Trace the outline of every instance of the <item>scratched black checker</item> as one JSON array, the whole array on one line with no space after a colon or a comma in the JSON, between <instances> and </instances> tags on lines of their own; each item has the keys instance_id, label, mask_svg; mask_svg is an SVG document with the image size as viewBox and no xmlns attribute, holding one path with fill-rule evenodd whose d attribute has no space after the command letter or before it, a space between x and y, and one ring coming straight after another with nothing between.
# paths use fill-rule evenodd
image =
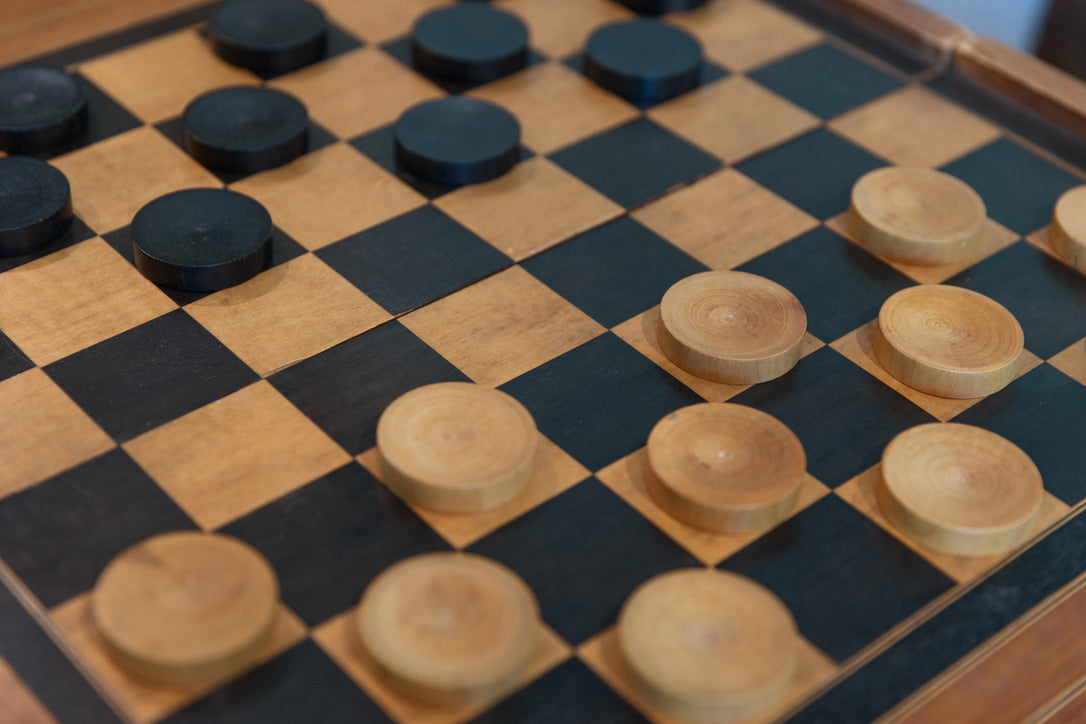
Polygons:
<instances>
[{"instance_id":1,"label":"scratched black checker","mask_svg":"<svg viewBox=\"0 0 1086 724\"><path fill-rule=\"evenodd\" d=\"M612 327L657 304L670 286L681 279L707 269L704 265L629 217L624 217L574 238L523 263L524 268L606 327Z\"/></svg>"},{"instance_id":2,"label":"scratched black checker","mask_svg":"<svg viewBox=\"0 0 1086 724\"><path fill-rule=\"evenodd\" d=\"M691 182L721 166L720 161L643 117L601 133L551 154L550 159L616 202L628 208L639 206L679 185Z\"/></svg>"},{"instance_id":3,"label":"scratched black checker","mask_svg":"<svg viewBox=\"0 0 1086 724\"><path fill-rule=\"evenodd\" d=\"M358 603L364 588L383 569L405 557L431 551L448 550L449 546L414 513L357 463L351 463L227 525L221 532L246 540L268 557L278 575L284 602L309 625L316 625Z\"/></svg>"},{"instance_id":4,"label":"scratched black checker","mask_svg":"<svg viewBox=\"0 0 1086 724\"><path fill-rule=\"evenodd\" d=\"M47 149L29 154L40 159L50 159L89 146L140 126L141 122L121 105L80 74L76 73L75 78L82 88L87 101L87 121L82 131L64 143Z\"/></svg>"},{"instance_id":5,"label":"scratched black checker","mask_svg":"<svg viewBox=\"0 0 1086 724\"><path fill-rule=\"evenodd\" d=\"M0 501L0 556L22 579L45 606L52 607L90 589L106 564L126 547L156 533L195 528L190 519L122 449L113 450L26 490Z\"/></svg>"}]
</instances>

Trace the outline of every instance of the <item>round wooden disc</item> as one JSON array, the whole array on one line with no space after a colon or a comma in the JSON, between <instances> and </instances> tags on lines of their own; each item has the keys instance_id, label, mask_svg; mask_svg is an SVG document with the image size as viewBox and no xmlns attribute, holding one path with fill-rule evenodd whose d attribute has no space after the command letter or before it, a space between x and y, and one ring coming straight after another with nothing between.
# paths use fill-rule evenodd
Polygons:
<instances>
[{"instance_id":1,"label":"round wooden disc","mask_svg":"<svg viewBox=\"0 0 1086 724\"><path fill-rule=\"evenodd\" d=\"M922 265L948 264L968 257L977 246L986 218L986 207L979 194L963 181L939 171L923 168L885 167L867 173L856 182L852 189L850 215L852 225L860 243L875 253L904 262Z\"/></svg>"},{"instance_id":2,"label":"round wooden disc","mask_svg":"<svg viewBox=\"0 0 1086 724\"><path fill-rule=\"evenodd\" d=\"M1056 203L1050 231L1050 241L1054 249L1074 267L1086 273L1086 186L1079 186L1064 193Z\"/></svg>"},{"instance_id":3,"label":"round wooden disc","mask_svg":"<svg viewBox=\"0 0 1086 724\"><path fill-rule=\"evenodd\" d=\"M790 370L799 359L807 322L804 310L798 299L783 287L770 280L751 274L732 271L710 271L693 275L677 282L665 293L660 306L660 343L667 357L679 367L701 378L733 384L751 384L776 378Z\"/></svg>"},{"instance_id":4,"label":"round wooden disc","mask_svg":"<svg viewBox=\"0 0 1086 724\"><path fill-rule=\"evenodd\" d=\"M877 490L880 506L889 519L909 537L921 544L942 552L962 556L986 556L1006 552L1026 539L1033 527L1044 493L1041 475L1032 461L1022 450L1001 436L977 427L955 423L931 423L909 429L895 437L883 452L881 484Z\"/></svg>"},{"instance_id":5,"label":"round wooden disc","mask_svg":"<svg viewBox=\"0 0 1086 724\"><path fill-rule=\"evenodd\" d=\"M640 586L626 601L619 616L617 631L620 652L641 695L668 714L689 721L710 722L733 721L755 715L781 700L795 672L798 656L798 632L790 612L774 594L762 586L738 574L704 569L685 569L658 575Z\"/></svg>"},{"instance_id":6,"label":"round wooden disc","mask_svg":"<svg viewBox=\"0 0 1086 724\"><path fill-rule=\"evenodd\" d=\"M356 624L362 644L391 685L412 697L437 702L460 702L478 699L499 691L521 675L538 647L539 610L534 594L516 574L494 561L475 555L459 553L433 553L411 557L388 568L370 583L362 597Z\"/></svg>"},{"instance_id":7,"label":"round wooden disc","mask_svg":"<svg viewBox=\"0 0 1086 724\"><path fill-rule=\"evenodd\" d=\"M386 484L406 501L423 507L446 512L479 512L497 507L517 495L528 481L538 443L538 433L531 415L520 402L502 392L472 383L448 382L421 387L404 394L387 407L378 422L376 437L383 464Z\"/></svg>"},{"instance_id":8,"label":"round wooden disc","mask_svg":"<svg viewBox=\"0 0 1086 724\"><path fill-rule=\"evenodd\" d=\"M1023 349L1023 331L1014 316L997 302L981 294L963 288L939 285L922 285L901 290L885 301L880 311L872 346L877 360L891 375L917 390L942 397L967 399L989 395L1003 388L1014 379L1017 361Z\"/></svg>"},{"instance_id":9,"label":"round wooden disc","mask_svg":"<svg viewBox=\"0 0 1086 724\"><path fill-rule=\"evenodd\" d=\"M805 472L806 458L801 442L789 428L772 416L753 408L728 403L705 403L683 408L662 419L651 432L647 446L649 473L647 483L650 494L662 508L674 517L692 526L719 533L740 534L764 530L783 520L792 509Z\"/></svg>"},{"instance_id":10,"label":"round wooden disc","mask_svg":"<svg viewBox=\"0 0 1086 724\"><path fill-rule=\"evenodd\" d=\"M100 575L93 593L93 614L99 630L115 657L134 673L157 680L175 683L212 682L237 672L252 663L271 630L278 608L278 583L270 564L256 551L241 541L222 535L193 532L175 532L155 536L130 547L115 558Z\"/></svg>"}]
</instances>

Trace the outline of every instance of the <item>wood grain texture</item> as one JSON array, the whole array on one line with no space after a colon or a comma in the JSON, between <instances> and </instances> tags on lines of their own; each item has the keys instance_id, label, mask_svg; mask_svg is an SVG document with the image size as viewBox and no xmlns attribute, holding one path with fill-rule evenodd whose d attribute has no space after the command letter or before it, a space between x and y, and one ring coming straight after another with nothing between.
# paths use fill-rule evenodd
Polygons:
<instances>
[{"instance_id":1,"label":"wood grain texture","mask_svg":"<svg viewBox=\"0 0 1086 724\"><path fill-rule=\"evenodd\" d=\"M1050 227L1050 241L1054 249L1072 266L1086 273L1086 186L1078 186L1064 193L1057 202L1054 211L1052 223Z\"/></svg>"},{"instance_id":2,"label":"wood grain texture","mask_svg":"<svg viewBox=\"0 0 1086 724\"><path fill-rule=\"evenodd\" d=\"M856 21L917 51L934 61L940 60L968 35L968 31L931 10L908 0L824 0L825 4L835 7Z\"/></svg>"},{"instance_id":3,"label":"wood grain texture","mask_svg":"<svg viewBox=\"0 0 1086 724\"><path fill-rule=\"evenodd\" d=\"M0 711L8 724L56 724L56 720L4 659L0 657Z\"/></svg>"}]
</instances>

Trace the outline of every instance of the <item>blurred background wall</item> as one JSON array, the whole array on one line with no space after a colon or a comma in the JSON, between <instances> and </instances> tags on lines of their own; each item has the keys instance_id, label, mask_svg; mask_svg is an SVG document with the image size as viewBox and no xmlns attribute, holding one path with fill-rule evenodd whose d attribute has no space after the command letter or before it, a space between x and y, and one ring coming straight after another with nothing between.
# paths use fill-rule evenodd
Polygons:
<instances>
[{"instance_id":1,"label":"blurred background wall","mask_svg":"<svg viewBox=\"0 0 1086 724\"><path fill-rule=\"evenodd\" d=\"M1043 24L1051 0L914 0L961 24L976 33L995 37L1022 50L1033 52L1040 37Z\"/></svg>"}]
</instances>

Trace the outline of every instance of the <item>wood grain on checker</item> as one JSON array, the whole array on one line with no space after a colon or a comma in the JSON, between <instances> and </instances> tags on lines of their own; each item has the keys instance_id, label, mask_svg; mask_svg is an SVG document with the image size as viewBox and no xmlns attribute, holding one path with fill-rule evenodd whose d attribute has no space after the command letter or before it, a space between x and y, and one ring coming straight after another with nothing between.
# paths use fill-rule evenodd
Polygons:
<instances>
[{"instance_id":1,"label":"wood grain on checker","mask_svg":"<svg viewBox=\"0 0 1086 724\"><path fill-rule=\"evenodd\" d=\"M0 66L34 59L81 75L93 120L83 137L41 156L69 176L77 221L56 246L26 257L0 257L0 695L0 720L77 722L364 721L431 722L678 721L623 657L620 612L628 595L657 575L701 565L748 577L782 601L796 624L794 672L751 721L1076 721L1086 699L1082 578L1086 563L1086 447L1086 280L1060 236L1078 217L1053 210L1063 193L1086 182L1086 87L903 0L710 0L698 10L663 18L701 42L706 64L693 91L642 109L588 81L578 54L592 30L633 16L616 0L493 0L529 26L529 67L495 81L458 88L412 68L409 34L414 19L444 0L317 0L331 21L327 60L265 81L214 56L201 32L213 5L199 0L13 2L0 7ZM154 683L123 668L93 617L96 578L122 550L158 534L182 529L234 536L260 553L274 568L281 596L261 645L247 647L243 674L227 671L209 681ZM415 697L359 639L363 590L385 570L416 555L455 551L493 560L525 582L538 603L537 644L466 697ZM1028 493L1032 516L998 510L1026 540L1009 552L935 550L880 505L887 445L901 432L938 421L981 428L1008 440L1035 464L1045 489ZM377 449L380 414L403 393L440 382L496 388L527 410L537 429L505 433L535 450L530 469L476 514L429 510L390 476ZM650 431L673 412L710 401L756 410L791 429L789 479L759 530L690 524L657 503ZM806 333L789 340L796 367L765 383L703 380L669 359L659 334L664 293L678 281L712 269L764 277L796 297L806 315ZM926 284L963 288L1000 304L1020 325L1023 350L990 395L952 400L908 387L878 363L879 308L899 291ZM225 186L258 199L272 215L271 267L246 283L210 294L161 290L134 269L128 223L146 201L181 188ZM851 185L870 171L892 164L936 169L974 188L988 214L964 258L933 266L870 252L848 218ZM406 108L457 91L501 106L519 118L524 149L517 165L500 179L451 191L404 175L394 164L392 124ZM286 166L235 178L207 170L184 151L180 113L195 96L225 85L263 83L301 99L311 118L306 153ZM440 625L449 612L440 605L415 611Z\"/></svg>"}]
</instances>

